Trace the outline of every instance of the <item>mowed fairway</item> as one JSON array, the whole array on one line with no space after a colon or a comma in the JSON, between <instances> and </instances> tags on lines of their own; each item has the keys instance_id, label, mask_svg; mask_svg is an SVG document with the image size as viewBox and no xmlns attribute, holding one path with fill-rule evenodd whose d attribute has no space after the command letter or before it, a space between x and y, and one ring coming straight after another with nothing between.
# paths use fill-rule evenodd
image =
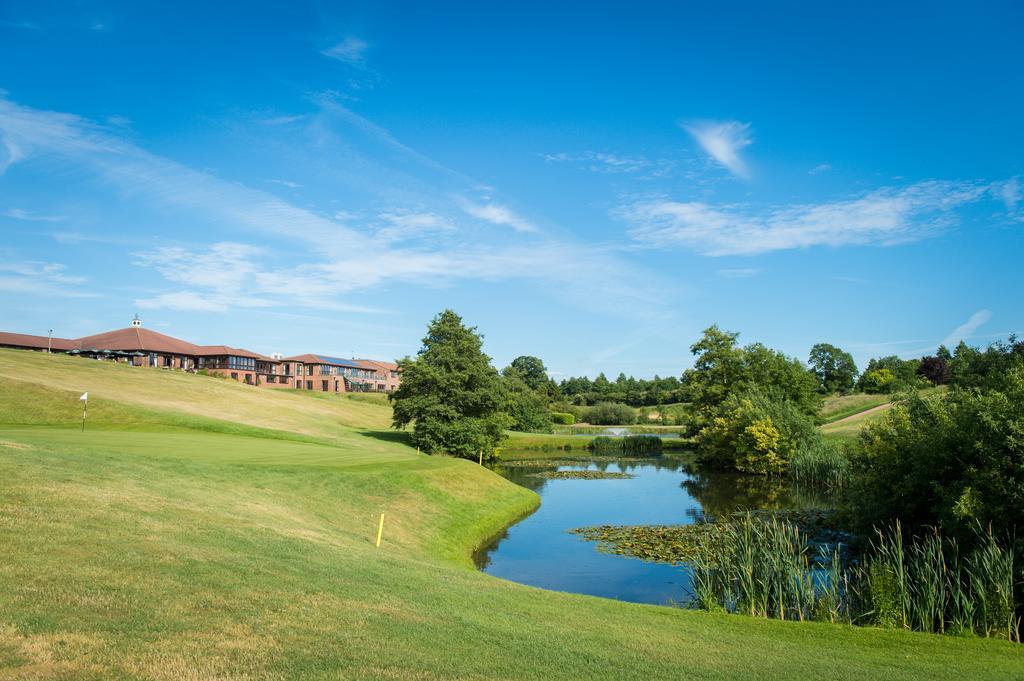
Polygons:
<instances>
[{"instance_id":1,"label":"mowed fairway","mask_svg":"<svg viewBox=\"0 0 1024 681\"><path fill-rule=\"evenodd\" d=\"M536 504L536 496L467 461L420 456L383 428L390 421L387 405L338 397L282 394L200 377L26 353L0 352L0 679L358 679L1003 679L1024 678L1022 646L1001 642L819 624L778 622L631 604L533 589L488 577L472 568L470 550ZM78 395L87 388L96 399L85 434L77 429ZM387 514L383 546L375 549L373 538L380 512ZM222 419L228 413L239 416L241 425Z\"/></svg>"}]
</instances>

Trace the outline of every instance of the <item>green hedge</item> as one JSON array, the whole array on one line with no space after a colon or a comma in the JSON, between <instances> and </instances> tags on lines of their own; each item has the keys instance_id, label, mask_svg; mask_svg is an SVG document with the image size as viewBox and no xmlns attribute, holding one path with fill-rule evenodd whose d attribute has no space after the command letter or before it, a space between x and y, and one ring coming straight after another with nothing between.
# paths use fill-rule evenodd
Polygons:
<instances>
[{"instance_id":1,"label":"green hedge","mask_svg":"<svg viewBox=\"0 0 1024 681\"><path fill-rule=\"evenodd\" d=\"M572 413L558 412L551 412L552 423L560 425L573 425L575 422L575 417Z\"/></svg>"}]
</instances>

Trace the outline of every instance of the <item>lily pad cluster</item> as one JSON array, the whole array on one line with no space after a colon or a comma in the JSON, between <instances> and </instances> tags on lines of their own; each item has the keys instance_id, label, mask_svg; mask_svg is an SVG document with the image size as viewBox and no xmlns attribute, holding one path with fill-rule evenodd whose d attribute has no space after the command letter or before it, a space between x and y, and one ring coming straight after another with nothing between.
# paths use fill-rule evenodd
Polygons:
<instances>
[{"instance_id":1,"label":"lily pad cluster","mask_svg":"<svg viewBox=\"0 0 1024 681\"><path fill-rule=\"evenodd\" d=\"M652 525L624 526L606 525L576 528L569 531L589 541L598 542L598 549L603 552L632 557L654 562L681 564L719 552L722 547L721 539L727 530L730 516L717 521L708 521L682 525ZM827 511L780 510L760 510L745 512L766 522L773 520L795 524L812 543L830 546L841 544L848 545L852 539L851 535L834 529L835 514Z\"/></svg>"},{"instance_id":2,"label":"lily pad cluster","mask_svg":"<svg viewBox=\"0 0 1024 681\"><path fill-rule=\"evenodd\" d=\"M686 525L657 525L623 526L606 525L576 528L569 531L580 535L586 540L598 542L598 549L604 552L638 558L649 561L676 564L686 563L694 559L703 549L707 542L712 542L725 527L715 523L698 523Z\"/></svg>"},{"instance_id":3,"label":"lily pad cluster","mask_svg":"<svg viewBox=\"0 0 1024 681\"><path fill-rule=\"evenodd\" d=\"M539 477L547 479L628 479L636 477L634 475L627 473L596 470L565 470L563 471L545 471L534 474L534 477Z\"/></svg>"},{"instance_id":4,"label":"lily pad cluster","mask_svg":"<svg viewBox=\"0 0 1024 681\"><path fill-rule=\"evenodd\" d=\"M629 457L628 460L621 456L588 455L576 458L564 457L556 459L536 458L499 460L498 465L502 467L547 467L578 466L590 463L612 463L625 462L630 465L657 461L661 459L653 458Z\"/></svg>"}]
</instances>

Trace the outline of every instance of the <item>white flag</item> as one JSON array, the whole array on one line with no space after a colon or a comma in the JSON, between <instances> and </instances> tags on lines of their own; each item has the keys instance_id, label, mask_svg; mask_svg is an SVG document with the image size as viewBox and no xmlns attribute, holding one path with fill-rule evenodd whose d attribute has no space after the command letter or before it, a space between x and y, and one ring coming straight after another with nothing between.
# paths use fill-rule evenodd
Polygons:
<instances>
[{"instance_id":1,"label":"white flag","mask_svg":"<svg viewBox=\"0 0 1024 681\"><path fill-rule=\"evenodd\" d=\"M88 399L88 392L85 392L85 394L84 392L80 398L80 401L87 401Z\"/></svg>"}]
</instances>

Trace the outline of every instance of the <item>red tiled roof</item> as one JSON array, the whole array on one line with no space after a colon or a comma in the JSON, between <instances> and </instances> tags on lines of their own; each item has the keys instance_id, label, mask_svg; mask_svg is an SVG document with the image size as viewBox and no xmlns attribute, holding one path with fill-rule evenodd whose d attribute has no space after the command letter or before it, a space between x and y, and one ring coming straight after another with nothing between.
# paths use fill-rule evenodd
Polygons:
<instances>
[{"instance_id":1,"label":"red tiled roof","mask_svg":"<svg viewBox=\"0 0 1024 681\"><path fill-rule=\"evenodd\" d=\"M191 343L141 327L126 328L85 337L76 340L76 347L83 350L94 348L101 350L115 350L157 352L184 355L195 355L197 347Z\"/></svg>"},{"instance_id":2,"label":"red tiled roof","mask_svg":"<svg viewBox=\"0 0 1024 681\"><path fill-rule=\"evenodd\" d=\"M11 346L25 348L29 348L46 349L48 346L54 350L67 351L77 347L76 341L70 339L56 338L48 339L48 337L34 335L4 332L0 332L0 346Z\"/></svg>"},{"instance_id":3,"label":"red tiled roof","mask_svg":"<svg viewBox=\"0 0 1024 681\"><path fill-rule=\"evenodd\" d=\"M383 370L387 372L392 371L398 371L399 367L396 363L376 360L364 359L355 360L361 363L372 369Z\"/></svg>"},{"instance_id":4,"label":"red tiled roof","mask_svg":"<svg viewBox=\"0 0 1024 681\"><path fill-rule=\"evenodd\" d=\"M291 362L297 362L315 364L321 363L320 358L314 355L308 353L306 354L298 355L284 358L282 361Z\"/></svg>"},{"instance_id":5,"label":"red tiled roof","mask_svg":"<svg viewBox=\"0 0 1024 681\"><path fill-rule=\"evenodd\" d=\"M251 358L269 362L279 362L276 359L251 351L241 348L235 348L224 345L213 345L209 346L195 346L195 356L234 356Z\"/></svg>"}]
</instances>

